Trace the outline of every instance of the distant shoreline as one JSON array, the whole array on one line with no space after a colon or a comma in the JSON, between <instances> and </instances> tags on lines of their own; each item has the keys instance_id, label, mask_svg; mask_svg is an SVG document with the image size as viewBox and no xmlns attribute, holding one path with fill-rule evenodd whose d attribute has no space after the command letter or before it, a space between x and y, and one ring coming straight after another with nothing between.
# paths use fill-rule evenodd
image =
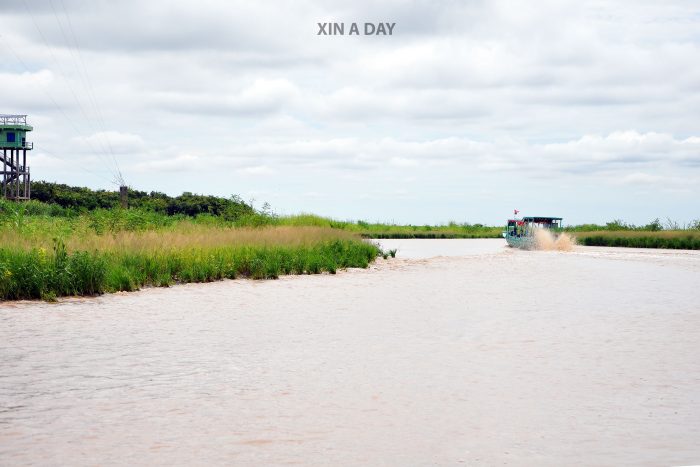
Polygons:
<instances>
[{"instance_id":1,"label":"distant shoreline","mask_svg":"<svg viewBox=\"0 0 700 467\"><path fill-rule=\"evenodd\" d=\"M635 248L679 249L690 250L700 250L700 231L679 230L671 231L603 231L577 232L564 229L576 240L577 244L584 246L601 246ZM477 235L446 232L407 232L373 233L363 233L361 237L369 239L466 239L489 238L500 238L502 235Z\"/></svg>"}]
</instances>

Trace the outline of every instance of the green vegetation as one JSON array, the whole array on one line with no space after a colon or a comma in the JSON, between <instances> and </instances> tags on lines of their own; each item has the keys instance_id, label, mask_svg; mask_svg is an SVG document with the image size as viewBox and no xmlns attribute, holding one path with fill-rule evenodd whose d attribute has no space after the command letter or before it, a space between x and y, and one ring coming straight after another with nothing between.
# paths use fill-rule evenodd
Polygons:
<instances>
[{"instance_id":1,"label":"green vegetation","mask_svg":"<svg viewBox=\"0 0 700 467\"><path fill-rule=\"evenodd\" d=\"M236 196L228 198L198 195L186 192L179 196L173 197L157 192L148 192L128 189L130 207L172 216L180 214L193 217L202 214L206 214L223 217L228 220L233 220L245 215L251 215L255 213L254 208ZM31 181L31 199L38 201L55 205L62 208L65 214L70 215L97 209L111 209L119 206L119 193L102 190L93 190L81 187L72 187L67 185L40 181Z\"/></svg>"},{"instance_id":2,"label":"green vegetation","mask_svg":"<svg viewBox=\"0 0 700 467\"><path fill-rule=\"evenodd\" d=\"M577 232L574 234L578 244L589 246L600 246L646 248L683 249L700 249L700 228L699 230L647 231L607 231Z\"/></svg>"},{"instance_id":3,"label":"green vegetation","mask_svg":"<svg viewBox=\"0 0 700 467\"><path fill-rule=\"evenodd\" d=\"M436 226L424 225L420 226L410 225L401 225L371 224L360 221L356 224L361 234L367 238L379 239L384 238L421 238L425 239L440 238L500 238L504 227L498 226L496 227L465 223L460 224L453 222L443 225Z\"/></svg>"},{"instance_id":4,"label":"green vegetation","mask_svg":"<svg viewBox=\"0 0 700 467\"><path fill-rule=\"evenodd\" d=\"M579 244L589 246L600 246L646 248L683 249L700 249L700 220L696 220L684 225L670 219L663 223L657 218L645 225L641 226L626 223L621 220L614 220L603 225L589 224L567 227L566 231L571 232Z\"/></svg>"},{"instance_id":5,"label":"green vegetation","mask_svg":"<svg viewBox=\"0 0 700 467\"><path fill-rule=\"evenodd\" d=\"M93 295L105 292L130 291L145 286L167 286L175 283L202 282L241 277L256 279L275 278L287 274L335 273L339 268L366 267L382 253L377 246L362 240L357 234L324 226L309 226L290 218L284 221L264 212L257 212L244 203L216 198L208 205L207 197L185 196L185 199L203 200L198 211L181 212L171 215L148 206L126 209L112 207L87 210L83 200L64 205L43 203L35 200L21 203L0 200L0 300L35 299L53 300L57 297L71 295ZM217 206L224 206L218 215L213 213Z\"/></svg>"},{"instance_id":6,"label":"green vegetation","mask_svg":"<svg viewBox=\"0 0 700 467\"><path fill-rule=\"evenodd\" d=\"M273 214L267 204L259 212L236 196L225 198L187 194L172 198L162 193L129 190L130 209L125 213L114 209L118 204L117 192L99 191L45 182L32 182L32 197L45 203L28 203L27 213L69 217L89 213L98 229L108 230L113 229L120 223L125 224L122 228L137 228L159 223L167 224L191 217L197 223L235 227L289 226L312 226L346 231L371 239L396 238L500 238L503 227L451 222L445 225L404 225L336 220L308 214L281 217ZM679 248L673 245L696 248L695 243L688 241L672 240L659 232L684 232L675 234L677 238L692 236L694 231L700 231L700 219L684 225L668 219L663 223L657 218L645 225L637 226L617 219L603 225L587 224L565 227L565 231L573 233L581 244L600 244L622 246L656 245L661 248ZM623 235L598 234L602 232L632 232L646 232L648 235L637 238L654 238L659 240L631 240ZM156 215L164 213L167 217Z\"/></svg>"},{"instance_id":7,"label":"green vegetation","mask_svg":"<svg viewBox=\"0 0 700 467\"><path fill-rule=\"evenodd\" d=\"M585 224L566 227L565 231L574 232L589 232L612 231L618 232L637 231L651 232L668 231L682 231L680 230L693 231L700 230L700 219L691 222L685 225L667 218L666 223L662 223L658 217L647 224L642 226L637 226L633 224L629 224L619 219L608 222L604 225L592 224Z\"/></svg>"},{"instance_id":8,"label":"green vegetation","mask_svg":"<svg viewBox=\"0 0 700 467\"><path fill-rule=\"evenodd\" d=\"M315 226L348 231L371 239L394 238L499 238L503 227L451 222L445 225L400 225L359 221L341 221L308 214L281 217L272 213L268 204L258 211L235 195L228 198L197 195L188 193L175 197L156 192L146 192L129 189L129 214L114 213L119 204L118 192L91 189L39 181L31 185L33 202L27 203L26 212L32 215L46 215L56 217L72 217L88 214L99 224L111 224L118 222L150 224L154 222L173 222L152 214L164 214L175 219L194 218L199 222L240 227L285 226Z\"/></svg>"},{"instance_id":9,"label":"green vegetation","mask_svg":"<svg viewBox=\"0 0 700 467\"><path fill-rule=\"evenodd\" d=\"M376 246L356 240L336 239L303 245L242 244L226 246L137 250L131 251L115 249L68 252L62 240L56 240L51 252L42 247L29 250L11 250L0 247L0 299L39 299L52 300L59 296L74 295L92 295L104 292L131 291L147 285L156 286L167 286L175 283L202 282L243 277L255 279L267 279L289 274L317 274L323 272L335 273L338 268L365 267L379 254Z\"/></svg>"},{"instance_id":10,"label":"green vegetation","mask_svg":"<svg viewBox=\"0 0 700 467\"><path fill-rule=\"evenodd\" d=\"M421 238L425 239L446 238L500 238L503 228L485 226L481 224L470 224L466 223L460 224L454 222L444 225L435 226L427 225L401 225L381 223L371 223L360 220L356 222L348 221L340 221L307 214L295 215L297 216L281 217L272 216L265 221L272 225L280 225L295 226L306 225L321 226L356 233L365 238L375 239L394 238Z\"/></svg>"}]
</instances>

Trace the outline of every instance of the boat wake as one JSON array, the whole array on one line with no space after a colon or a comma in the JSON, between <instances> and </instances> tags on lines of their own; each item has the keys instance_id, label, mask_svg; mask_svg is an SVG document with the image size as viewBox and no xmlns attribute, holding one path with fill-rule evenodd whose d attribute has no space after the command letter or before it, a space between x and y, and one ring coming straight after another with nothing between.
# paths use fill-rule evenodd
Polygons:
<instances>
[{"instance_id":1,"label":"boat wake","mask_svg":"<svg viewBox=\"0 0 700 467\"><path fill-rule=\"evenodd\" d=\"M565 233L560 233L556 238L551 231L541 228L537 228L534 233L536 249L543 250L572 251L576 243L574 238Z\"/></svg>"}]
</instances>

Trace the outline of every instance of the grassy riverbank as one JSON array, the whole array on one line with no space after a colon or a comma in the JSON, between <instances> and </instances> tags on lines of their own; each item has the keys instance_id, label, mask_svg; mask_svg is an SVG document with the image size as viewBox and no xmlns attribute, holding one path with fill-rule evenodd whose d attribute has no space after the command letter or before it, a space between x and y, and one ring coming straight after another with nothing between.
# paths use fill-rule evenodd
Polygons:
<instances>
[{"instance_id":1,"label":"grassy riverbank","mask_svg":"<svg viewBox=\"0 0 700 467\"><path fill-rule=\"evenodd\" d=\"M342 230L360 235L364 238L375 239L392 238L396 239L421 238L429 239L442 238L500 238L503 228L466 223L460 224L453 222L443 225L402 225L382 223L372 223L364 221L341 221L322 217L310 214L302 214L293 216L277 217L272 216L262 221L270 225L287 226L312 226L325 227Z\"/></svg>"},{"instance_id":2,"label":"grassy riverbank","mask_svg":"<svg viewBox=\"0 0 700 467\"><path fill-rule=\"evenodd\" d=\"M589 246L599 246L645 248L680 249L700 249L700 219L684 224L668 219L663 223L657 218L645 225L637 225L626 223L621 220L614 220L603 225L589 224L567 227L565 230L575 237L579 244Z\"/></svg>"},{"instance_id":3,"label":"grassy riverbank","mask_svg":"<svg viewBox=\"0 0 700 467\"><path fill-rule=\"evenodd\" d=\"M683 249L691 249L695 250L700 249L700 230L675 230L671 231L666 230L662 231L602 231L576 232L573 234L578 244L589 246L600 246L621 247L644 248Z\"/></svg>"},{"instance_id":4,"label":"grassy riverbank","mask_svg":"<svg viewBox=\"0 0 700 467\"><path fill-rule=\"evenodd\" d=\"M0 299L53 299L58 296L99 294L104 292L131 291L144 286L166 286L176 283L203 282L244 277L255 279L275 278L289 274L315 274L323 272L335 273L337 269L351 267L366 267L379 253L377 247L358 240L337 238L310 242L292 243L274 240L262 243L254 241L215 246L166 246L159 248L140 246L141 238L134 236L122 242L117 239L116 243L138 243L139 247L132 250L119 248L71 251L58 239L50 251L42 247L27 250L0 248ZM263 234L271 239L277 233L268 231Z\"/></svg>"},{"instance_id":5,"label":"grassy riverbank","mask_svg":"<svg viewBox=\"0 0 700 467\"><path fill-rule=\"evenodd\" d=\"M361 239L359 235L331 227L268 225L254 227L246 226L242 216L229 220L221 216L203 215L192 217L181 215L170 216L142 209L100 209L80 213L40 202L13 203L0 200L0 300L51 299L62 296L99 294L105 292L130 291L146 286L167 286L175 283L202 282L243 277L255 279L275 278L288 274L335 273L339 268L366 267L381 253L378 247Z\"/></svg>"}]
</instances>

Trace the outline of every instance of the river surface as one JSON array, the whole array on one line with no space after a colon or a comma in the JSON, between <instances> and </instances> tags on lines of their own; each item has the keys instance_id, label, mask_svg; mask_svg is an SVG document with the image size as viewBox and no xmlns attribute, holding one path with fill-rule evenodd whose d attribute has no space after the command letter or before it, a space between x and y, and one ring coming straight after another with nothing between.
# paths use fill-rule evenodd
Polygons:
<instances>
[{"instance_id":1,"label":"river surface","mask_svg":"<svg viewBox=\"0 0 700 467\"><path fill-rule=\"evenodd\" d=\"M267 281L236 280L61 301L57 304L32 302L0 303L0 465L363 465L414 466L441 465L700 465L700 252L577 247L571 252L520 251L503 247L503 240L396 240L383 243L399 250L397 259L379 261L369 269Z\"/></svg>"}]
</instances>

